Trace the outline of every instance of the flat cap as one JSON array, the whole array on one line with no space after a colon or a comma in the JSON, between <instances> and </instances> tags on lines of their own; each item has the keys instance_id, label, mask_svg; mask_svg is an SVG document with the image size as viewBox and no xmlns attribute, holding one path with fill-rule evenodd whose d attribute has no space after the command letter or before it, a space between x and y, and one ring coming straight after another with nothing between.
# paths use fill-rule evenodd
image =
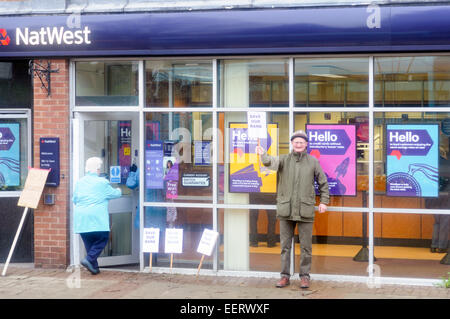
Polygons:
<instances>
[{"instance_id":1,"label":"flat cap","mask_svg":"<svg viewBox=\"0 0 450 319\"><path fill-rule=\"evenodd\" d=\"M308 137L306 133L302 130L298 130L296 131L292 134L290 139L291 141L296 138L298 137L302 138L306 141L308 141Z\"/></svg>"}]
</instances>

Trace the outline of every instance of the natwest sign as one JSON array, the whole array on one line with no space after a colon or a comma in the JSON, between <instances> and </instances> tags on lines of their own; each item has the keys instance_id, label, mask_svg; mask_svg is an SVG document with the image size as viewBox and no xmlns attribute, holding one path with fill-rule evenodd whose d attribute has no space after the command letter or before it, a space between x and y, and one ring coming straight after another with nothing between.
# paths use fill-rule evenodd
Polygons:
<instances>
[{"instance_id":1,"label":"natwest sign","mask_svg":"<svg viewBox=\"0 0 450 319\"><path fill-rule=\"evenodd\" d=\"M33 46L42 45L42 46L49 45L62 45L60 44L70 45L91 44L90 36L91 30L86 25L83 29L74 30L68 29L66 31L65 27L41 27L38 31L27 28L16 28L16 45L29 45Z\"/></svg>"}]
</instances>

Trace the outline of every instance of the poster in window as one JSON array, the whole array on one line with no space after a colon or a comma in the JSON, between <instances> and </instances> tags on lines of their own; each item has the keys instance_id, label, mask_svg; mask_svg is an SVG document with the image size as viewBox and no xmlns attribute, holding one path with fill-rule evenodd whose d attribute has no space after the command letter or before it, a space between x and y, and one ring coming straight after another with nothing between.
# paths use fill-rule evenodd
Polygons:
<instances>
[{"instance_id":1,"label":"poster in window","mask_svg":"<svg viewBox=\"0 0 450 319\"><path fill-rule=\"evenodd\" d=\"M132 136L131 125L131 121L119 121L118 126L118 160L120 168L121 174L121 184L125 184L129 173L129 168L131 165L132 160L131 147Z\"/></svg>"},{"instance_id":2,"label":"poster in window","mask_svg":"<svg viewBox=\"0 0 450 319\"><path fill-rule=\"evenodd\" d=\"M386 125L386 166L387 164L386 192L387 196L424 197L437 197L439 188L439 124L421 124L423 125L408 124L402 125L398 124Z\"/></svg>"},{"instance_id":3,"label":"poster in window","mask_svg":"<svg viewBox=\"0 0 450 319\"><path fill-rule=\"evenodd\" d=\"M248 127L247 123L230 123L229 138L230 143L229 150L229 192L242 193L276 193L277 177L276 171L270 170L263 165L256 153L255 149L258 144L258 138L249 138L248 133ZM278 129L277 124L267 124L267 138L259 138L260 144L266 151L269 155L278 156Z\"/></svg>"},{"instance_id":4,"label":"poster in window","mask_svg":"<svg viewBox=\"0 0 450 319\"><path fill-rule=\"evenodd\" d=\"M331 125L307 125L306 128L308 136L308 153L317 158L328 180L330 195L343 196L356 196L356 129L355 125L339 124L333 124ZM318 191L316 184L316 192Z\"/></svg>"},{"instance_id":5,"label":"poster in window","mask_svg":"<svg viewBox=\"0 0 450 319\"><path fill-rule=\"evenodd\" d=\"M164 168L163 157L164 159L163 142L161 141L153 141L149 140L146 141L145 154L145 184L147 189L164 189Z\"/></svg>"},{"instance_id":6,"label":"poster in window","mask_svg":"<svg viewBox=\"0 0 450 319\"><path fill-rule=\"evenodd\" d=\"M20 123L0 123L0 187L20 186Z\"/></svg>"}]
</instances>

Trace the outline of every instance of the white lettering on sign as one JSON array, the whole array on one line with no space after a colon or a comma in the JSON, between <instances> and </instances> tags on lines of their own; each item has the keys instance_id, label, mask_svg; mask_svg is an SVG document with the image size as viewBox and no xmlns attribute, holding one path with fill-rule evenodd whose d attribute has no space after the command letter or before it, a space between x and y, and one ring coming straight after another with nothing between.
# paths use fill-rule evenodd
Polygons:
<instances>
[{"instance_id":1,"label":"white lettering on sign","mask_svg":"<svg viewBox=\"0 0 450 319\"><path fill-rule=\"evenodd\" d=\"M420 138L419 137L418 135L412 134L412 132L406 132L405 134L401 134L398 132L389 132L389 142L418 142Z\"/></svg>"},{"instance_id":2,"label":"white lettering on sign","mask_svg":"<svg viewBox=\"0 0 450 319\"><path fill-rule=\"evenodd\" d=\"M330 142L336 142L338 138L337 135L333 134L330 133L332 132L326 131L325 130L324 134L319 134L319 132L315 131L311 132L310 131L309 137L310 141Z\"/></svg>"},{"instance_id":3,"label":"white lettering on sign","mask_svg":"<svg viewBox=\"0 0 450 319\"><path fill-rule=\"evenodd\" d=\"M30 45L34 46L41 45L52 45L56 44L59 45L63 44L70 45L74 44L78 45L83 44L91 44L89 37L91 31L87 26L82 30L67 30L63 27L41 27L39 31L30 30L29 28L24 28L22 31L20 28L16 28L16 45Z\"/></svg>"}]
</instances>

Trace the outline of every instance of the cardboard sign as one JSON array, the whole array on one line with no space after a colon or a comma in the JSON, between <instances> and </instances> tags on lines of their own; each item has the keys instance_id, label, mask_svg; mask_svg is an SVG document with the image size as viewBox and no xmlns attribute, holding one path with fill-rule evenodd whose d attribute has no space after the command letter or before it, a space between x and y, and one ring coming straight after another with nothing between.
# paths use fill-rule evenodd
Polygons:
<instances>
[{"instance_id":1,"label":"cardboard sign","mask_svg":"<svg viewBox=\"0 0 450 319\"><path fill-rule=\"evenodd\" d=\"M248 128L248 134L249 138L267 138L266 117L266 113L264 112L248 112L247 114Z\"/></svg>"},{"instance_id":2,"label":"cardboard sign","mask_svg":"<svg viewBox=\"0 0 450 319\"><path fill-rule=\"evenodd\" d=\"M159 245L160 229L158 228L144 228L143 237L143 252L157 253L159 250Z\"/></svg>"},{"instance_id":3,"label":"cardboard sign","mask_svg":"<svg viewBox=\"0 0 450 319\"><path fill-rule=\"evenodd\" d=\"M28 174L23 191L22 192L18 202L18 206L25 207L33 208L33 209L37 208L41 196L48 176L50 170L34 168L30 168Z\"/></svg>"},{"instance_id":4,"label":"cardboard sign","mask_svg":"<svg viewBox=\"0 0 450 319\"><path fill-rule=\"evenodd\" d=\"M165 253L182 253L183 241L183 229L168 228L166 229L165 238Z\"/></svg>"},{"instance_id":5,"label":"cardboard sign","mask_svg":"<svg viewBox=\"0 0 450 319\"><path fill-rule=\"evenodd\" d=\"M197 251L198 252L204 255L211 256L213 250L217 240L219 233L215 231L208 229L204 229L204 231L199 244Z\"/></svg>"}]
</instances>

